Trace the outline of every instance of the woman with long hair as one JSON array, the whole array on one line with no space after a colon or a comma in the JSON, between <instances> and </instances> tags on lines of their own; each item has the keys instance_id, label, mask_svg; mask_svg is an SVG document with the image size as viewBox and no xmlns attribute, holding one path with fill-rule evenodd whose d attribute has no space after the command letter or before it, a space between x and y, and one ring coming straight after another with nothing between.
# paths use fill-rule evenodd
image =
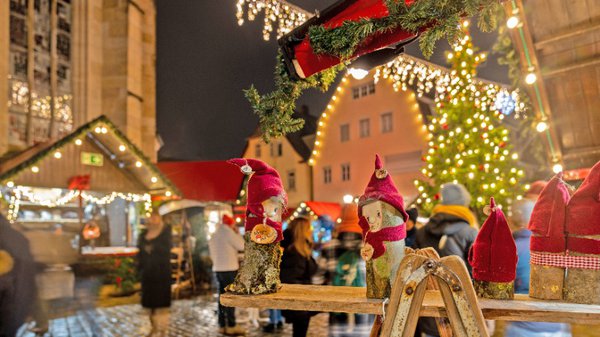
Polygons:
<instances>
[{"instance_id":1,"label":"woman with long hair","mask_svg":"<svg viewBox=\"0 0 600 337\"><path fill-rule=\"evenodd\" d=\"M290 224L292 235L292 239L290 244L284 251L281 264L281 271L280 275L282 283L301 284L311 284L311 279L317 270L317 265L312 256L312 248L313 244L310 220L301 217L293 220ZM315 313L308 311L294 311L284 310L283 315L288 323L292 323L293 327L293 337L305 337L307 333L310 319Z\"/></svg>"}]
</instances>

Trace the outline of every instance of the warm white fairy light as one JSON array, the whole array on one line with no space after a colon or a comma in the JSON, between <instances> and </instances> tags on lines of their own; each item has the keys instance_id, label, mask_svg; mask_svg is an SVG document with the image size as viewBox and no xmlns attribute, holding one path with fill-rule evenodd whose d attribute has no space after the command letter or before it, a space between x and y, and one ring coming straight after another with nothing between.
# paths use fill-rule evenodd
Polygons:
<instances>
[{"instance_id":1,"label":"warm white fairy light","mask_svg":"<svg viewBox=\"0 0 600 337\"><path fill-rule=\"evenodd\" d=\"M82 140L80 139L76 139L75 141L75 145L80 146L82 145Z\"/></svg>"},{"instance_id":2,"label":"warm white fairy light","mask_svg":"<svg viewBox=\"0 0 600 337\"><path fill-rule=\"evenodd\" d=\"M264 15L262 32L264 40L269 40L274 30L277 38L281 37L303 23L312 16L310 13L284 0L238 0L236 6L237 11L236 16L239 25L243 24L246 18L250 21L254 21L260 12Z\"/></svg>"}]
</instances>

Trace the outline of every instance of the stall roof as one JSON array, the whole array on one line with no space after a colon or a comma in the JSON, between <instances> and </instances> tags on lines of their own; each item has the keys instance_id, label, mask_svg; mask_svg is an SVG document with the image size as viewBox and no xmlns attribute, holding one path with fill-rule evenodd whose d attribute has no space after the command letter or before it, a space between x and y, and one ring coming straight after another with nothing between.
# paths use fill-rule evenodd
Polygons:
<instances>
[{"instance_id":1,"label":"stall roof","mask_svg":"<svg viewBox=\"0 0 600 337\"><path fill-rule=\"evenodd\" d=\"M201 201L233 201L238 197L243 181L244 177L239 168L224 161L191 161L187 162L159 162L158 166L165 176L175 183L182 192L182 196L187 199L191 199Z\"/></svg>"},{"instance_id":2,"label":"stall roof","mask_svg":"<svg viewBox=\"0 0 600 337\"><path fill-rule=\"evenodd\" d=\"M0 182L6 183L11 180L15 185L55 188L68 188L70 179L77 176L84 176L89 175L89 189L96 191L139 192L157 194L169 191L176 196L180 193L176 186L172 184L144 154L105 116L101 116L84 125L62 138L40 143L23 151L0 163Z\"/></svg>"}]
</instances>

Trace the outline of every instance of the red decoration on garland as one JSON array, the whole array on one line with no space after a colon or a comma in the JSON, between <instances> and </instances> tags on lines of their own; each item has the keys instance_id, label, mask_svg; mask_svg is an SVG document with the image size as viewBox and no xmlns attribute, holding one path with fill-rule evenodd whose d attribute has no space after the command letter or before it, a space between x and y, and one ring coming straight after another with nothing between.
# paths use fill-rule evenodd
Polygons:
<instances>
[{"instance_id":1,"label":"red decoration on garland","mask_svg":"<svg viewBox=\"0 0 600 337\"><path fill-rule=\"evenodd\" d=\"M442 129L447 130L448 130L449 127L447 123L445 123L442 125Z\"/></svg>"},{"instance_id":2,"label":"red decoration on garland","mask_svg":"<svg viewBox=\"0 0 600 337\"><path fill-rule=\"evenodd\" d=\"M440 193L436 193L434 196L434 200L440 200Z\"/></svg>"},{"instance_id":3,"label":"red decoration on garland","mask_svg":"<svg viewBox=\"0 0 600 337\"><path fill-rule=\"evenodd\" d=\"M390 16L385 0L341 0L322 11L319 15L313 17L306 22L278 40L287 66L290 73L293 77L306 78L321 71L341 63L340 58L331 55L315 54L311 46L308 31L311 26L323 25L327 28L331 29L342 26L345 21L359 21L363 19L376 19ZM364 40L357 48L355 52L349 59L353 59L392 45L400 46L413 40L417 35L398 28L387 32L375 34ZM415 0L404 0L408 6Z\"/></svg>"},{"instance_id":4,"label":"red decoration on garland","mask_svg":"<svg viewBox=\"0 0 600 337\"><path fill-rule=\"evenodd\" d=\"M503 141L499 143L499 147L502 148L504 148L506 146L506 142Z\"/></svg>"},{"instance_id":5,"label":"red decoration on garland","mask_svg":"<svg viewBox=\"0 0 600 337\"><path fill-rule=\"evenodd\" d=\"M73 190L89 190L90 188L90 175L81 175L79 176L75 176L69 179L68 189Z\"/></svg>"}]
</instances>

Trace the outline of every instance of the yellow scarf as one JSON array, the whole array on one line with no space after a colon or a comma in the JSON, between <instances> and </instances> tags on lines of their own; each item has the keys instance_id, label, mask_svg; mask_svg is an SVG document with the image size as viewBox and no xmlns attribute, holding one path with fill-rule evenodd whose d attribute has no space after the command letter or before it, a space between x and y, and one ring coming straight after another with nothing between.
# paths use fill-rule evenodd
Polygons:
<instances>
[{"instance_id":1,"label":"yellow scarf","mask_svg":"<svg viewBox=\"0 0 600 337\"><path fill-rule=\"evenodd\" d=\"M456 216L467 221L471 227L478 228L478 224L474 214L470 211L467 207L458 205L449 205L437 204L433 209L432 214L434 215L438 213L444 213Z\"/></svg>"}]
</instances>

